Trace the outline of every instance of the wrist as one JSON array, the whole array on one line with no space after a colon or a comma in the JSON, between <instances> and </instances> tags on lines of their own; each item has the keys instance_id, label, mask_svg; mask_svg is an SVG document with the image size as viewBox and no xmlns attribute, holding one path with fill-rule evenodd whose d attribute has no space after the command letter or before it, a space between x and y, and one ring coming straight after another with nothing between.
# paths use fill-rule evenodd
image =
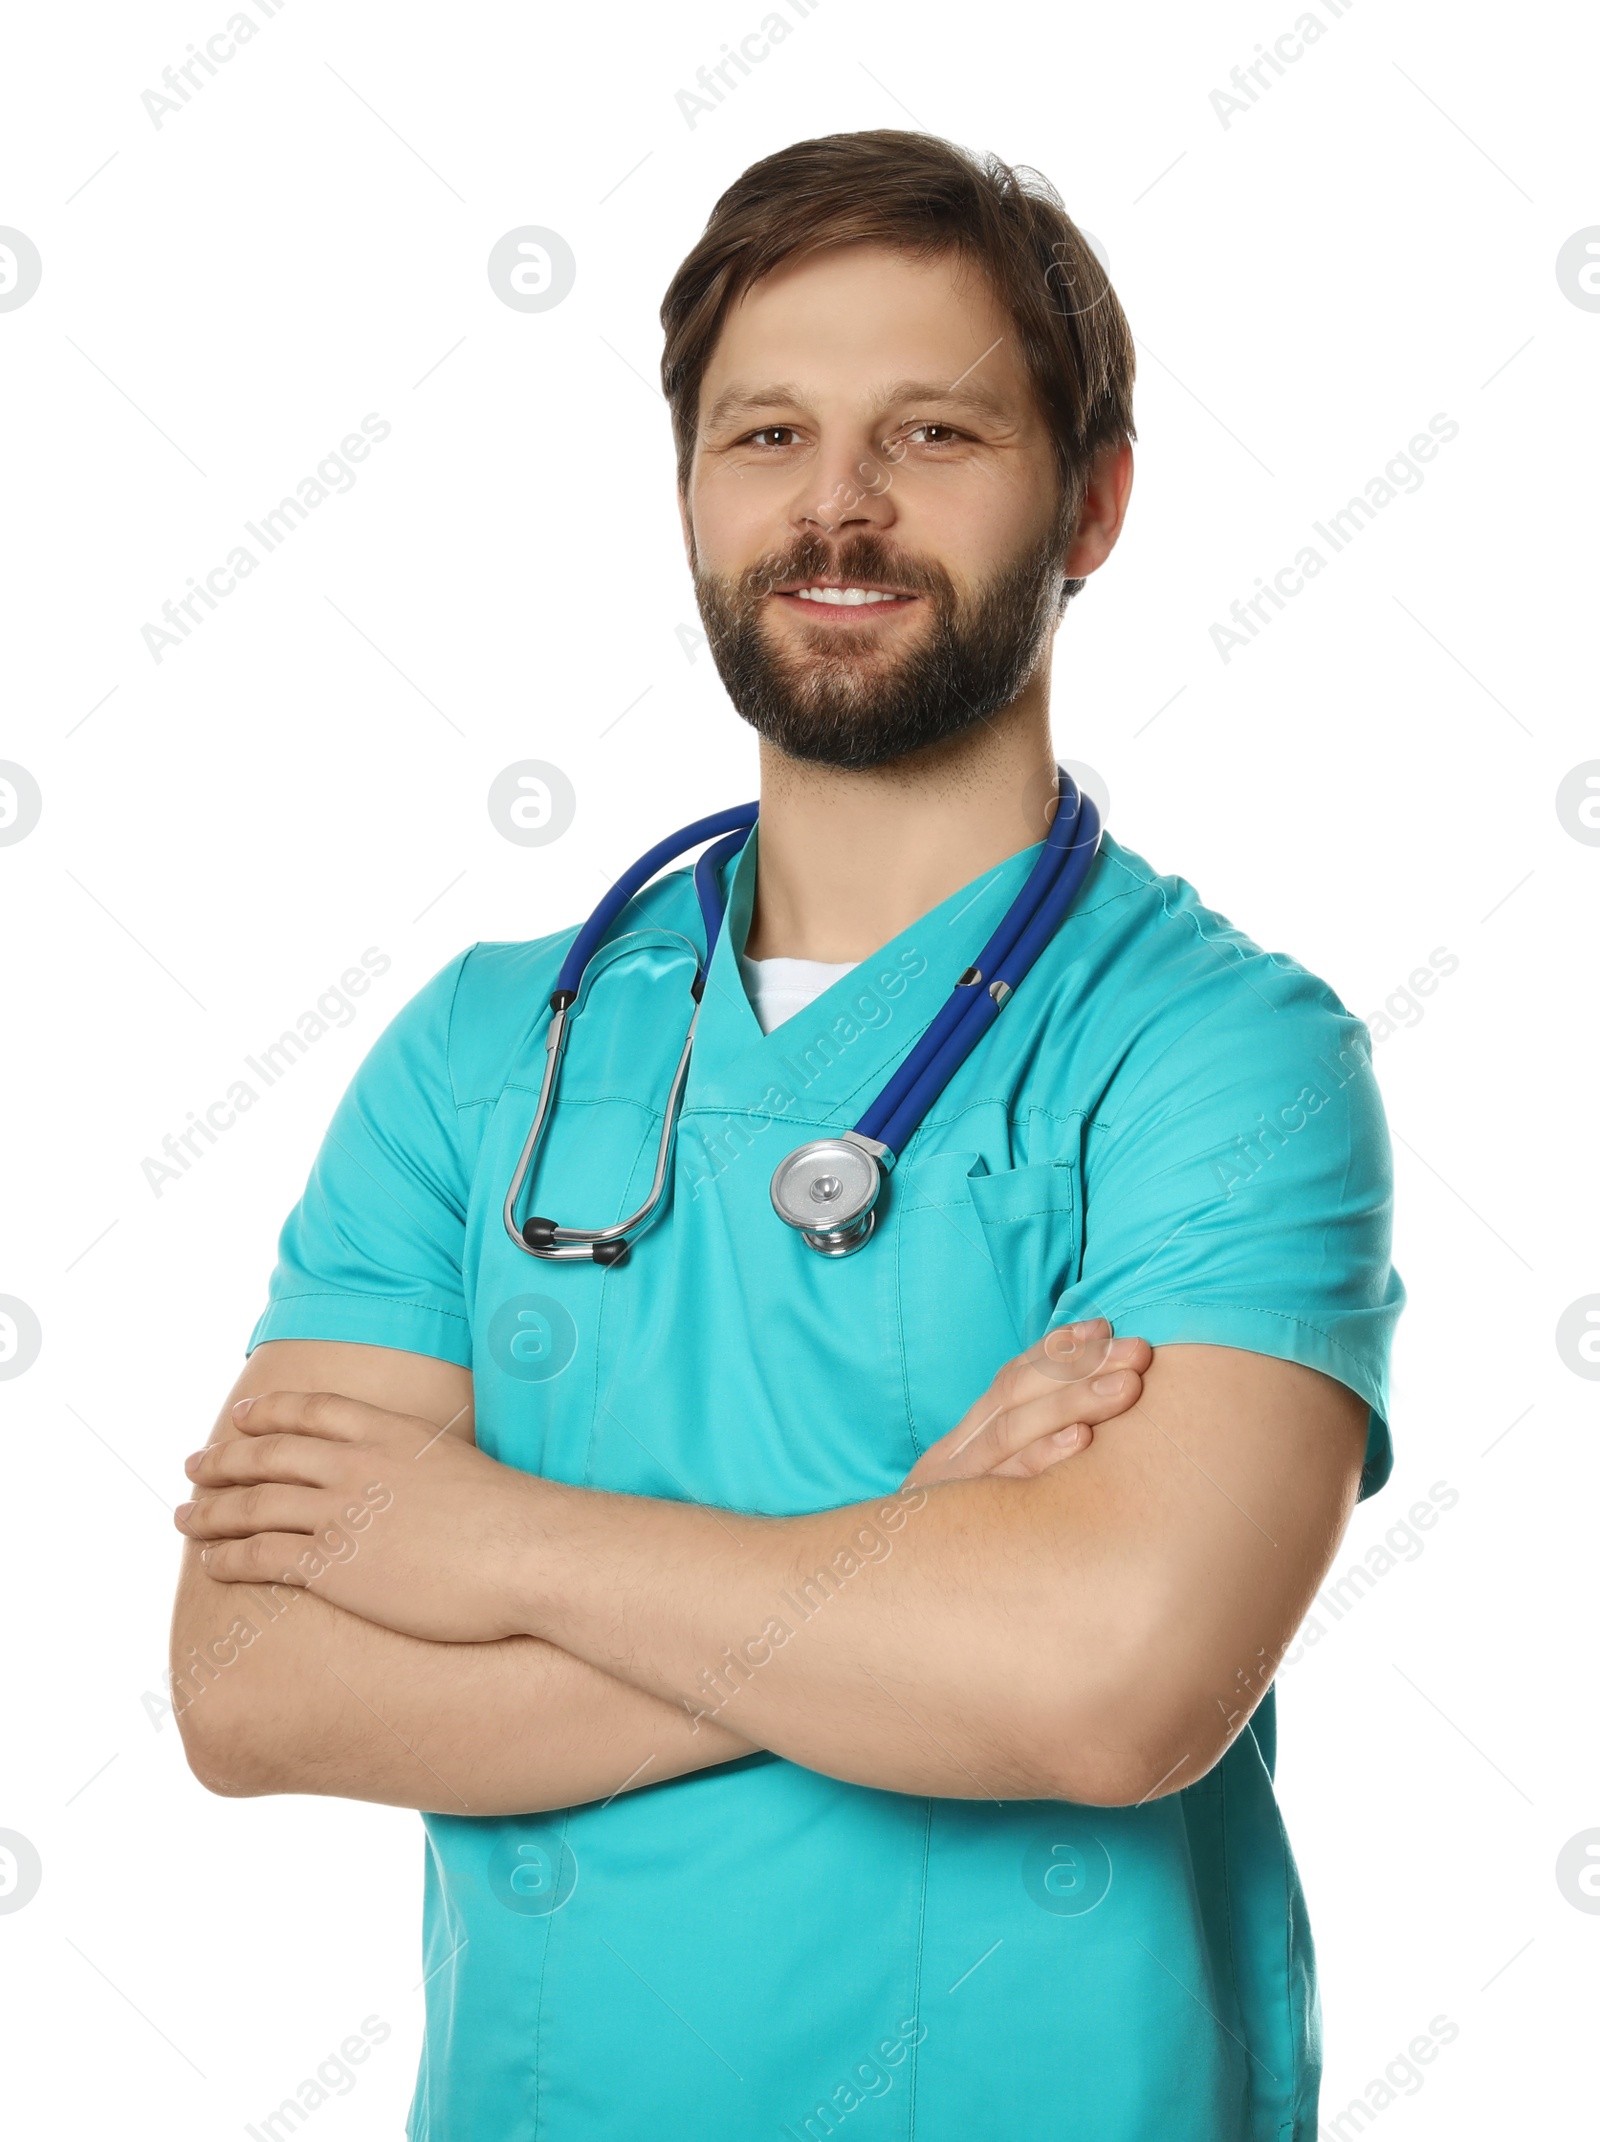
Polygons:
<instances>
[{"instance_id":1,"label":"wrist","mask_svg":"<svg viewBox=\"0 0 1600 2142\"><path fill-rule=\"evenodd\" d=\"M574 1506L586 1492L534 1474L515 1472L511 1508L507 1511L502 1541L504 1560L501 1582L508 1633L548 1639L552 1604L565 1588L559 1564L576 1528L578 1511Z\"/></svg>"}]
</instances>

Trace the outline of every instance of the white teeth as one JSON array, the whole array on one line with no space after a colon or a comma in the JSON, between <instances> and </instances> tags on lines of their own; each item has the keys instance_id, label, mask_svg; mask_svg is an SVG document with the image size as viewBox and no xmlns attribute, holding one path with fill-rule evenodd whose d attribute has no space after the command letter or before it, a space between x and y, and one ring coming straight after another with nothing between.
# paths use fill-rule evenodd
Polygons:
<instances>
[{"instance_id":1,"label":"white teeth","mask_svg":"<svg viewBox=\"0 0 1600 2142\"><path fill-rule=\"evenodd\" d=\"M894 593L858 588L808 587L793 591L799 598L841 606L858 606L874 603L891 602L900 599Z\"/></svg>"}]
</instances>

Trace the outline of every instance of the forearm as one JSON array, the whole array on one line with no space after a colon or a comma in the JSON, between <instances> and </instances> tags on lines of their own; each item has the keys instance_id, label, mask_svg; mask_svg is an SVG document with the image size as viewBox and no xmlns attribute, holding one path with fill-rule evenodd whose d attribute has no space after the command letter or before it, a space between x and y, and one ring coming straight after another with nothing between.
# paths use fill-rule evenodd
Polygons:
<instances>
[{"instance_id":1,"label":"forearm","mask_svg":"<svg viewBox=\"0 0 1600 2142\"><path fill-rule=\"evenodd\" d=\"M530 1636L479 1644L434 1644L376 1626L301 1588L213 1584L197 1567L187 1575L172 1633L173 1701L191 1767L210 1789L229 1794L298 1793L330 1795L439 1812L482 1816L533 1812L601 1799L743 1755L751 1746L737 1734Z\"/></svg>"},{"instance_id":2,"label":"forearm","mask_svg":"<svg viewBox=\"0 0 1600 2142\"><path fill-rule=\"evenodd\" d=\"M669 1705L531 1637L486 1644L430 1642L380 1626L295 1583L219 1583L201 1567L197 1546L185 1544L172 1630L173 1701L192 1769L219 1793L322 1793L443 1812L501 1814L572 1805L747 1753L746 1742ZM470 1443L472 1388L469 1372L445 1361L385 1348L317 1341L271 1341L250 1356L213 1430L213 1448L237 1442L230 1401L288 1382L361 1394L374 1403L403 1409Z\"/></svg>"},{"instance_id":3,"label":"forearm","mask_svg":"<svg viewBox=\"0 0 1600 2142\"><path fill-rule=\"evenodd\" d=\"M1041 1797L1124 1805L1180 1789L1211 1768L1246 1721L1323 1577L1358 1491L1368 1407L1355 1391L1309 1368L1232 1349L1191 1344L1155 1356L1140 1401L1083 1455L1029 1479L977 1478L806 1517L766 1519L532 1481L526 1482L516 1628L544 1637L654 1695L698 1700L710 1716L796 1763L878 1788L955 1797Z\"/></svg>"},{"instance_id":4,"label":"forearm","mask_svg":"<svg viewBox=\"0 0 1600 2142\"><path fill-rule=\"evenodd\" d=\"M224 1631L229 1579L281 1599L312 1585L296 1651L273 1630L231 1670L229 1702L210 1694L194 1730L194 1767L241 1790L320 1790L416 1802L418 1763L446 1778L421 1742L471 1751L482 1770L450 1781L454 1793L524 1810L610 1795L625 1781L704 1767L761 1746L819 1770L880 1787L957 1796L1045 1793L1089 1798L1098 1784L1096 1729L1083 1698L1104 1683L1110 1646L1065 1580L1092 1576L1095 1559L1060 1532L1063 1512L1083 1516L1041 1481L1133 1401L1150 1348L1088 1324L1019 1356L885 1503L778 1521L563 1485L506 1467L473 1450L455 1420L461 1386L443 1375L423 1415L329 1392L336 1375L372 1386L408 1374L401 1357L283 1361L284 1369L327 1370L321 1391L255 1388L228 1409L211 1449L186 1463L201 1500L179 1506L178 1527L207 1546L180 1590L180 1661L186 1625ZM332 1719L325 1654L333 1641L354 1646ZM1126 1362L1084 1391L1079 1356L1106 1362L1108 1341ZM1061 1751L1071 1744L1074 1790L1062 1785Z\"/></svg>"},{"instance_id":5,"label":"forearm","mask_svg":"<svg viewBox=\"0 0 1600 2142\"><path fill-rule=\"evenodd\" d=\"M1122 1754L1102 1745L1103 1721L1122 1669L1104 1542L1095 1540L1095 1493L1080 1494L1076 1543L1063 1537L1064 1482L1049 1474L1035 1480L981 1479L792 1519L755 1518L538 1482L525 1625L576 1655L661 1699L699 1707L704 1724L728 1725L803 1766L884 1789L953 1797L1109 1797L1113 1759L1121 1782Z\"/></svg>"}]
</instances>

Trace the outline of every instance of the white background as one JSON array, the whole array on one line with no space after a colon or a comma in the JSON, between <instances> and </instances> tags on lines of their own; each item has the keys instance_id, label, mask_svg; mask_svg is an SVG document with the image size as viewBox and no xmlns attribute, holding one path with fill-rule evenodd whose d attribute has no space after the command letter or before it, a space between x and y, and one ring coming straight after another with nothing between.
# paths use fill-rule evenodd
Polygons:
<instances>
[{"instance_id":1,"label":"white background","mask_svg":"<svg viewBox=\"0 0 1600 2142\"><path fill-rule=\"evenodd\" d=\"M676 528L656 307L717 195L748 162L806 134L912 124L1044 170L1103 249L1139 342L1139 480L1121 548L1070 612L1055 653L1057 748L1101 772L1119 837L1368 1015L1441 945L1460 966L1375 1056L1396 1142L1399 1267L1411 1291L1393 1366L1394 1482L1354 1518L1342 1569L1439 1480L1460 1500L1280 1682L1281 1786L1323 1964L1329 2113L1443 2014L1460 2034L1374 2123L1382 2139L1590 2131L1577 2048L1594 2020L1600 1919L1562 1897L1556 1853L1599 1819L1591 1649L1597 1389L1558 1356L1558 1316L1600 1285L1591 1107L1597 849L1557 819L1557 783L1600 751L1593 682L1594 379L1600 320L1557 287L1559 247L1600 217L1593 162L1594 17L1578 7L1521 10L1359 1L1227 127L1210 94L1294 23L1297 0L1127 9L828 1L693 128L674 96L762 20L764 0L602 10L289 3L158 129L140 97L227 20L227 0L12 13L0 215L40 249L39 292L0 320L6 633L1 751L40 783L43 819L0 859L9 1030L0 1282L43 1326L37 1363L3 1385L7 1687L0 1821L42 1855L39 1894L0 1922L7 2095L22 2132L225 2138L264 2116L370 2014L393 2034L308 2128L318 2142L399 2134L419 2037L419 1821L342 1801L209 1799L160 1711L183 1454L202 1443L260 1308L278 1231L341 1089L387 1018L461 946L567 924L665 827L754 791L753 742L675 631L695 618ZM140 1167L370 945L394 962L357 1009L157 1198ZM371 412L393 425L348 495L331 498L159 664L140 633ZM1255 641L1224 664L1209 632L1441 411L1460 435ZM488 821L490 780L526 756L559 764L577 790L575 825L552 847L513 847ZM542 315L501 304L484 272L492 243L525 223L558 230L578 260L572 295Z\"/></svg>"}]
</instances>

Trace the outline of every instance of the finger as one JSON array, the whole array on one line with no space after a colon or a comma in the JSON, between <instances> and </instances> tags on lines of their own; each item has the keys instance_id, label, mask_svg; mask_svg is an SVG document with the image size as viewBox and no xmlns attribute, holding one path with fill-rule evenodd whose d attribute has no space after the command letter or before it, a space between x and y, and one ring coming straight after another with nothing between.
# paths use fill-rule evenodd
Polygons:
<instances>
[{"instance_id":1,"label":"finger","mask_svg":"<svg viewBox=\"0 0 1600 2142\"><path fill-rule=\"evenodd\" d=\"M207 1489L271 1481L323 1488L335 1484L339 1463L338 1451L324 1438L273 1431L217 1442L185 1461L185 1472L196 1485Z\"/></svg>"},{"instance_id":2,"label":"finger","mask_svg":"<svg viewBox=\"0 0 1600 2142\"><path fill-rule=\"evenodd\" d=\"M1100 1318L1076 1325L1052 1327L1023 1358L1055 1380L1066 1382L1085 1380L1111 1367L1130 1366L1142 1370L1150 1365L1151 1351L1146 1341L1134 1335L1114 1336L1106 1319Z\"/></svg>"},{"instance_id":3,"label":"finger","mask_svg":"<svg viewBox=\"0 0 1600 2142\"><path fill-rule=\"evenodd\" d=\"M907 1476L908 1482L972 1478L998 1469L1029 1442L1070 1424L1097 1425L1131 1408L1142 1394L1142 1373L1153 1357L1148 1343L1136 1336L1109 1342L1104 1318L1089 1325L1062 1328L1077 1333L1075 1359L1078 1365L1099 1357L1105 1365L1099 1375L1068 1380L1048 1370L1042 1350L1051 1334L1001 1369L989 1391L960 1423L922 1455ZM1028 1413L1026 1409L1044 1404L1044 1413Z\"/></svg>"},{"instance_id":4,"label":"finger","mask_svg":"<svg viewBox=\"0 0 1600 2142\"><path fill-rule=\"evenodd\" d=\"M329 1565L327 1559L309 1547L304 1535L263 1533L240 1539L215 1543L202 1548L200 1559L208 1576L219 1582L310 1587Z\"/></svg>"},{"instance_id":5,"label":"finger","mask_svg":"<svg viewBox=\"0 0 1600 2142\"><path fill-rule=\"evenodd\" d=\"M1143 1339L1113 1339L1103 1317L1098 1317L1099 1330L1089 1324L1062 1324L1053 1327L999 1370L993 1382L1004 1399L1025 1399L1046 1386L1085 1383L1114 1369L1146 1369L1151 1353Z\"/></svg>"},{"instance_id":6,"label":"finger","mask_svg":"<svg viewBox=\"0 0 1600 2142\"><path fill-rule=\"evenodd\" d=\"M925 1451L907 1475L907 1481L946 1481L979 1477L1010 1454L996 1440L1006 1409L991 1393L954 1428Z\"/></svg>"},{"instance_id":7,"label":"finger","mask_svg":"<svg viewBox=\"0 0 1600 2142\"><path fill-rule=\"evenodd\" d=\"M1077 1409L1061 1390L1050 1386L1034 1404L1052 1408L1047 1425L1041 1415L1031 1415L1026 1426L1018 1425L1025 1408L1008 1403L999 1393L999 1381L953 1430L923 1453L907 1480L942 1481L973 1479L994 1472L1023 1445L1050 1429L1060 1428L1075 1419Z\"/></svg>"},{"instance_id":8,"label":"finger","mask_svg":"<svg viewBox=\"0 0 1600 2142\"><path fill-rule=\"evenodd\" d=\"M1137 1403L1143 1388L1143 1379L1125 1369L1096 1379L1090 1384L1049 1388L1027 1402L1007 1408L1003 1420L996 1423L993 1444L998 1461L1029 1445L1074 1424L1098 1428L1127 1412Z\"/></svg>"},{"instance_id":9,"label":"finger","mask_svg":"<svg viewBox=\"0 0 1600 2142\"><path fill-rule=\"evenodd\" d=\"M1081 1380L1096 1373L1107 1361L1115 1341L1111 1324L1105 1317L1094 1317L1063 1326L1052 1326L1023 1357L1032 1365L1062 1381Z\"/></svg>"},{"instance_id":10,"label":"finger","mask_svg":"<svg viewBox=\"0 0 1600 2142\"><path fill-rule=\"evenodd\" d=\"M1135 1360L1120 1360L1113 1356L1090 1378L1063 1380L1020 1367L1003 1389L1003 1402L1012 1408L1051 1398L1075 1410L1062 1418L1104 1419L1136 1402L1142 1388L1143 1375Z\"/></svg>"},{"instance_id":11,"label":"finger","mask_svg":"<svg viewBox=\"0 0 1600 2142\"><path fill-rule=\"evenodd\" d=\"M1126 1369L1142 1376L1154 1357L1147 1342L1137 1337L1111 1339L1102 1334L1086 1338L1063 1339L1052 1331L1008 1365L996 1380L999 1393L1009 1402L1021 1402L1048 1389L1090 1384L1102 1376Z\"/></svg>"},{"instance_id":12,"label":"finger","mask_svg":"<svg viewBox=\"0 0 1600 2142\"><path fill-rule=\"evenodd\" d=\"M1091 1428L1128 1411L1142 1393L1142 1378L1131 1370L1117 1370L1086 1384L1055 1385L1048 1382L1033 1396L1018 1403L990 1403L970 1414L951 1434L930 1448L910 1477L931 1480L974 1477L998 1471L1026 1447L1073 1426ZM1057 1456L1069 1455L1069 1447L1063 1445Z\"/></svg>"},{"instance_id":13,"label":"finger","mask_svg":"<svg viewBox=\"0 0 1600 2142\"><path fill-rule=\"evenodd\" d=\"M179 1505L174 1515L177 1528L199 1541L238 1538L266 1532L312 1533L324 1519L325 1507L322 1497L311 1489L274 1483L227 1489Z\"/></svg>"},{"instance_id":14,"label":"finger","mask_svg":"<svg viewBox=\"0 0 1600 2142\"><path fill-rule=\"evenodd\" d=\"M283 1430L345 1443L364 1439L382 1424L406 1417L336 1393L270 1392L235 1402L230 1414L238 1430L251 1436Z\"/></svg>"},{"instance_id":15,"label":"finger","mask_svg":"<svg viewBox=\"0 0 1600 2142\"><path fill-rule=\"evenodd\" d=\"M1039 1438L993 1469L989 1477L1031 1478L1086 1451L1094 1441L1094 1431L1089 1425L1076 1423Z\"/></svg>"}]
</instances>

